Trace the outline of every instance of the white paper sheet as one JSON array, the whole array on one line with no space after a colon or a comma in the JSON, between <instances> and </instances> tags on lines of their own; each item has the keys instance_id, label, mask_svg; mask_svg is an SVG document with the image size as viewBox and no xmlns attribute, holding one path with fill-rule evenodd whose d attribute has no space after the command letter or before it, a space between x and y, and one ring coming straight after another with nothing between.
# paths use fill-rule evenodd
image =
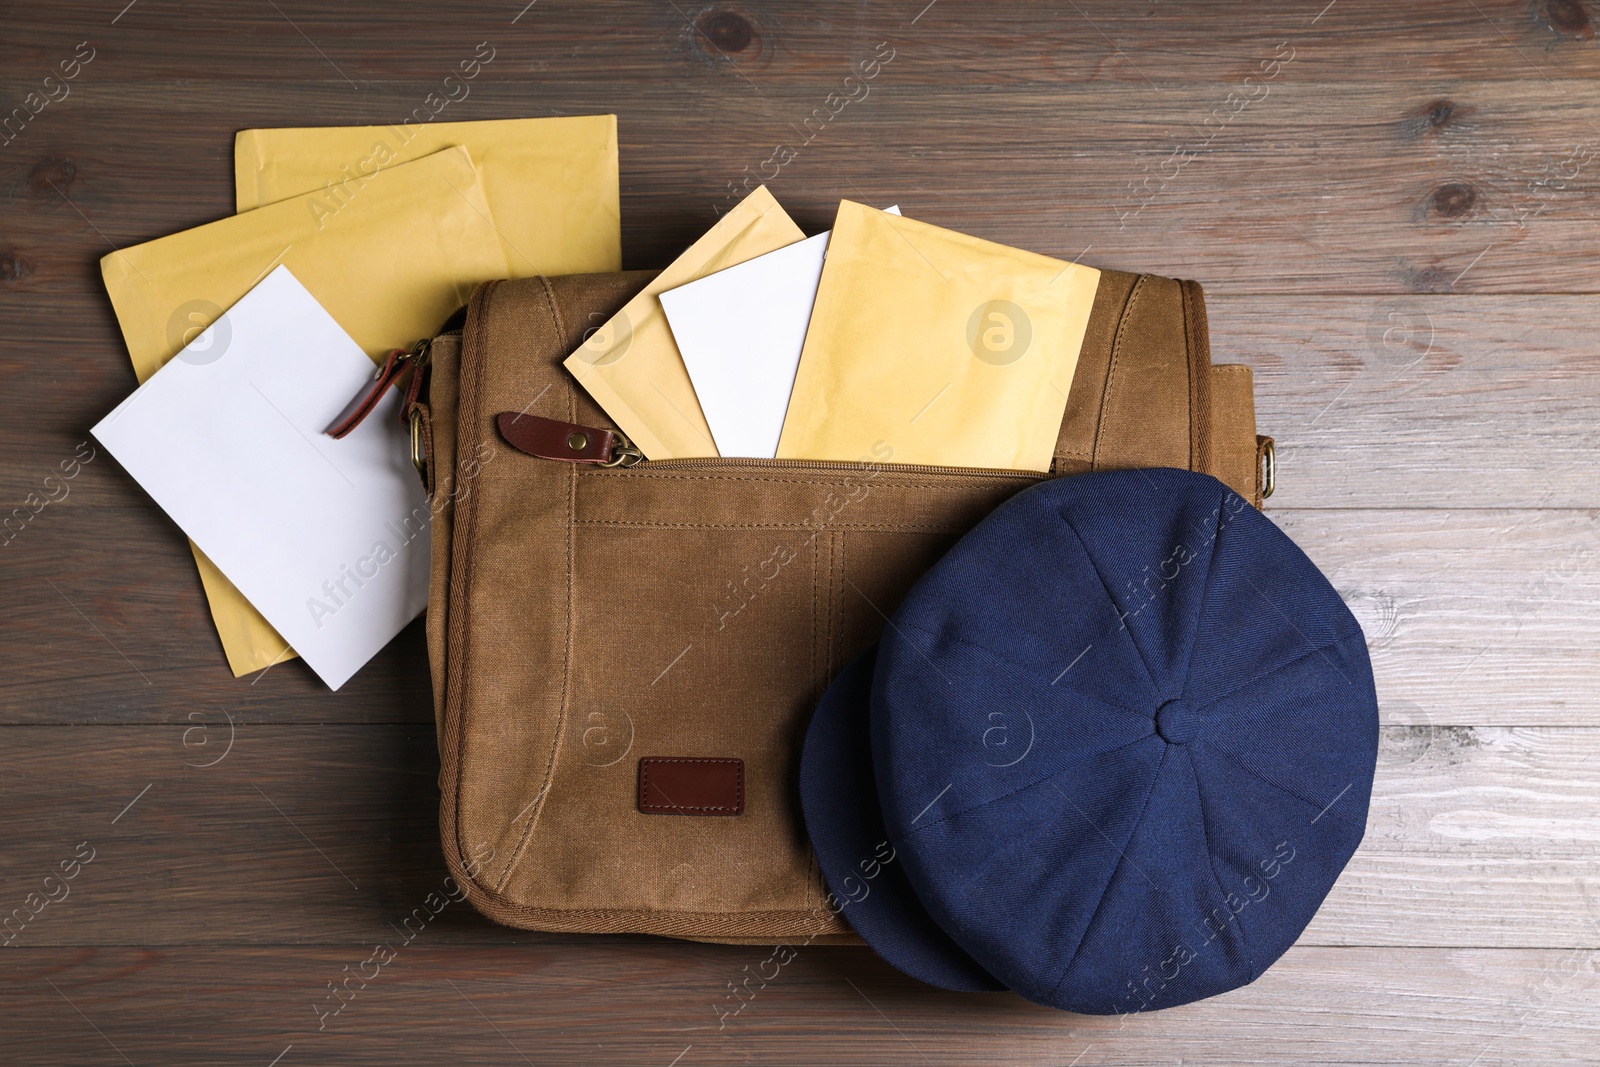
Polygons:
<instances>
[{"instance_id":1,"label":"white paper sheet","mask_svg":"<svg viewBox=\"0 0 1600 1067\"><path fill-rule=\"evenodd\" d=\"M391 389L360 427L339 441L324 435L323 430L373 377L374 364L286 267L280 265L98 424L91 431L330 687L335 690L426 607L432 513L410 460L406 432L397 422L399 391Z\"/></svg>"},{"instance_id":2,"label":"white paper sheet","mask_svg":"<svg viewBox=\"0 0 1600 1067\"><path fill-rule=\"evenodd\" d=\"M830 230L665 292L659 297L721 457L771 457L775 456L823 266ZM899 215L897 206L885 210Z\"/></svg>"}]
</instances>

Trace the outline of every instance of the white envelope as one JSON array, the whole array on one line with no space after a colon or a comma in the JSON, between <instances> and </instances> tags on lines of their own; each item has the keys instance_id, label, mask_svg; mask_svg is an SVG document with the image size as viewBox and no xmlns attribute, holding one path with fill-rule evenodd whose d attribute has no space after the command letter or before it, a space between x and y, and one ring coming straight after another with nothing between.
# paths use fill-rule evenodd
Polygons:
<instances>
[{"instance_id":1,"label":"white envelope","mask_svg":"<svg viewBox=\"0 0 1600 1067\"><path fill-rule=\"evenodd\" d=\"M776 452L823 266L830 230L660 294L659 298L721 457L774 457ZM897 205L885 210L899 215Z\"/></svg>"},{"instance_id":2,"label":"white envelope","mask_svg":"<svg viewBox=\"0 0 1600 1067\"><path fill-rule=\"evenodd\" d=\"M426 607L432 513L409 457L406 431L397 423L398 391L391 389L358 429L339 441L324 435L323 430L373 377L373 362L284 265L280 265L92 429L94 435L331 688L335 690Z\"/></svg>"}]
</instances>

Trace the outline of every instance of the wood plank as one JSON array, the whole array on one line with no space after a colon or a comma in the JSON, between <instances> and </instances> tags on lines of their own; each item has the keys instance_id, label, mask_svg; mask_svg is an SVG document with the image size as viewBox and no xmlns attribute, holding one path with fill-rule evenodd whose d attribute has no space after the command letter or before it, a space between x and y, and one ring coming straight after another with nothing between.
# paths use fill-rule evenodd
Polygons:
<instances>
[{"instance_id":1,"label":"wood plank","mask_svg":"<svg viewBox=\"0 0 1600 1067\"><path fill-rule=\"evenodd\" d=\"M1439 511L1289 511L1269 513L1326 573L1364 627L1378 683L1379 701L1388 722L1421 725L1600 725L1600 516L1590 511Z\"/></svg>"},{"instance_id":2,"label":"wood plank","mask_svg":"<svg viewBox=\"0 0 1600 1067\"><path fill-rule=\"evenodd\" d=\"M1600 442L1592 415L1600 403L1600 359L1589 324L1600 314L1600 295L1373 296L1305 296L1292 299L1211 291L1207 299L1215 361L1243 362L1255 369L1258 429L1277 438L1281 486L1268 509L1321 508L1600 508ZM79 453L91 427L136 384L108 305L100 293L55 294L7 312L15 326L0 341L0 422L15 438L0 461L0 506L19 507L61 463ZM68 521L67 511L85 505L148 506L147 499L104 453L67 486L69 499L48 509L15 547L22 551L44 530ZM47 356L32 339L52 337Z\"/></svg>"},{"instance_id":3,"label":"wood plank","mask_svg":"<svg viewBox=\"0 0 1600 1067\"><path fill-rule=\"evenodd\" d=\"M1600 830L1593 814L1600 801L1600 777L1591 766L1600 750L1600 731L1586 728L1506 728L1462 726L1390 726L1383 729L1374 796L1364 843L1303 937L1304 943L1350 945L1443 945L1577 947L1600 944Z\"/></svg>"},{"instance_id":4,"label":"wood plank","mask_svg":"<svg viewBox=\"0 0 1600 1067\"><path fill-rule=\"evenodd\" d=\"M1268 511L1326 573L1365 627L1387 722L1422 726L1600 725L1600 515L1588 510L1402 510L1345 508ZM178 532L149 505L107 509L83 505L71 494L56 511L46 508L6 551L10 597L0 649L0 723L183 722L190 711L225 709L244 722L432 722L431 700L421 622L409 628L337 694L328 692L300 662L287 662L251 679L234 680L225 667L191 560ZM77 481L124 479L120 472L90 464ZM107 548L107 531L115 531L115 549Z\"/></svg>"},{"instance_id":5,"label":"wood plank","mask_svg":"<svg viewBox=\"0 0 1600 1067\"><path fill-rule=\"evenodd\" d=\"M1280 487L1268 510L1351 506L1367 508L1592 508L1600 504L1600 437L1595 433L1594 412L1600 403L1600 359L1589 324L1600 312L1600 297L1496 296L1301 297L1290 300L1222 294L1208 299L1214 360L1249 363L1254 369L1259 432L1277 437Z\"/></svg>"},{"instance_id":6,"label":"wood plank","mask_svg":"<svg viewBox=\"0 0 1600 1067\"><path fill-rule=\"evenodd\" d=\"M352 94L412 70L448 74L485 38L497 49L495 63L539 74L552 58L567 60L561 74L592 87L615 81L653 85L696 79L744 88L804 80L828 71L840 57L889 37L904 46L903 76L918 85L960 82L985 86L1072 83L1108 84L1116 89L1220 78L1265 41L1292 40L1308 78L1325 83L1525 79L1536 69L1553 77L1593 75L1600 64L1588 42L1594 29L1582 4L1523 5L1510 0L1396 6L1373 0L1273 5L1240 19L1236 8L1214 0L1178 5L1085 0L1067 8L1044 0L978 5L949 2L863 5L836 0L801 5L661 5L638 2L487 10L469 0L442 0L396 21L378 0L363 0L325 9L300 1L259 10L212 0L174 9L151 4L111 19L55 19L47 9L18 10L9 44L19 63L8 76L22 82L29 67L44 71L88 36L116 76L141 81L232 80L245 59L253 76L282 84L326 82Z\"/></svg>"},{"instance_id":7,"label":"wood plank","mask_svg":"<svg viewBox=\"0 0 1600 1067\"><path fill-rule=\"evenodd\" d=\"M7 934L14 946L350 943L384 937L444 882L437 842L437 761L431 730L419 727L242 725L231 731L223 714L197 715L192 721L160 727L4 727L3 734L11 775L4 794L8 817L0 828L0 905L12 909L84 841L95 852L64 898ZM1592 814L1600 800L1600 728L1522 728L1386 726L1366 840L1302 941L1304 945L1343 946L1600 948L1600 838ZM429 943L472 942L585 943L584 936L549 937L499 928L456 903L429 929Z\"/></svg>"},{"instance_id":8,"label":"wood plank","mask_svg":"<svg viewBox=\"0 0 1600 1067\"><path fill-rule=\"evenodd\" d=\"M1203 1004L1132 1019L1072 1017L1001 996L958 996L915 985L862 949L806 949L720 1031L715 1008L770 950L507 931L452 903L321 1032L329 984L360 965L444 879L436 846L437 763L420 623L334 695L295 662L238 683L228 677L182 537L107 456L96 459L0 553L7 609L0 624L0 909L14 908L86 840L95 858L0 954L6 1062L609 1062L1435 1064L1592 1063L1600 1024L1600 862L1593 816L1600 784L1600 452L1594 320L1600 295L1600 46L1582 0L1262 5L1139 3L909 3L484 5L445 0L395 13L375 0L325 4L117 3L100 10L10 5L0 55L0 118L87 38L97 58L0 156L0 509L21 504L133 384L96 264L105 252L230 213L232 134L245 126L396 122L485 40L496 57L441 119L617 112L621 121L625 260L659 267L706 228L745 176L762 175L808 232L827 227L838 197L901 203L909 216L1070 259L1199 279L1207 286L1216 356L1256 368L1261 429L1279 440L1282 486L1269 512L1324 569L1366 627L1386 722L1367 841L1300 944L1255 985ZM843 79L884 40L895 56L855 88ZM792 163L766 164L779 143L801 146Z\"/></svg>"},{"instance_id":9,"label":"wood plank","mask_svg":"<svg viewBox=\"0 0 1600 1067\"><path fill-rule=\"evenodd\" d=\"M811 84L759 90L685 80L647 91L621 81L591 88L542 70L484 77L458 113L441 111L440 120L614 111L620 114L625 259L631 267L662 267L735 201L744 182L766 182L807 231L826 229L840 197L899 203L912 217L1065 258L1198 279L1219 293L1593 292L1600 259L1600 109L1587 81L1568 79L1417 86L1385 79L1330 92L1289 65L1256 102L1234 114L1233 82L1120 87L1062 84L974 93L958 83L929 87L900 82L893 62L872 81L873 91L822 124L803 125L840 79L818 73ZM394 122L434 87L431 81L383 83L364 96L341 84L241 81L154 84L84 75L79 89L0 152L0 187L17 190L1 207L1 292L99 292L97 260L108 252L233 213L231 143L236 129L261 125ZM164 129L161 139L128 142L127 129ZM791 163L768 163L780 144L796 149Z\"/></svg>"},{"instance_id":10,"label":"wood plank","mask_svg":"<svg viewBox=\"0 0 1600 1067\"><path fill-rule=\"evenodd\" d=\"M1339 1065L1588 1064L1600 1030L1593 1004L1597 957L1593 952L1294 948L1252 986L1194 1005L1130 1017L1070 1015L1029 1004L1011 994L954 994L916 984L861 949L804 948L763 987L752 977L742 1012L727 1017L731 984L772 968L769 948L626 942L597 937L580 946L458 947L407 945L362 988L357 982L372 945L284 949L22 949L0 955L8 1052L21 1062L211 1064L216 1062L382 1064L405 1062L672 1064L794 1062L813 1064L1111 1064L1134 1067L1190 1063ZM327 984L355 973L343 1011L317 1026L333 1003Z\"/></svg>"},{"instance_id":11,"label":"wood plank","mask_svg":"<svg viewBox=\"0 0 1600 1067\"><path fill-rule=\"evenodd\" d=\"M432 722L432 697L422 620L409 625L337 693L329 691L301 661L291 659L239 680L228 669L190 550L180 530L149 502L114 508L81 508L75 492L92 478L104 477L134 495L139 489L103 453L81 470L62 502L46 506L1 550L12 607L0 626L0 722L184 722L191 711L218 717L225 712L242 721L323 721Z\"/></svg>"}]
</instances>

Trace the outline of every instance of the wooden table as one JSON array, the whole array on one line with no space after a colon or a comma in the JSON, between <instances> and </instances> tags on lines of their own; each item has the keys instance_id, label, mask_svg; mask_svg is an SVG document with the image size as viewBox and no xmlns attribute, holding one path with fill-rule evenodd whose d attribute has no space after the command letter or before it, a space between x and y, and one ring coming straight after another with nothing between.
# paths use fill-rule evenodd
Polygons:
<instances>
[{"instance_id":1,"label":"wooden table","mask_svg":"<svg viewBox=\"0 0 1600 1067\"><path fill-rule=\"evenodd\" d=\"M1594 1062L1600 1050L1600 89L1600 48L1580 0L964 3L428 3L109 3L0 4L0 115L87 44L94 58L0 149L0 502L67 488L0 547L0 914L22 906L64 860L78 875L0 948L0 1061L19 1064L600 1063L1477 1064ZM103 453L66 482L45 481L135 383L96 265L104 253L230 213L232 134L243 127L391 122L415 108L482 41L496 56L446 118L619 114L626 264L659 267L709 225L732 184L758 173L809 232L825 228L840 196L902 204L906 215L1068 259L1200 279L1208 289L1216 358L1254 366L1261 428L1279 439L1280 488L1268 511L1326 571L1367 628L1385 720L1367 840L1299 945L1254 985L1208 1002L1125 1020L1056 1014L1008 995L960 996L917 986L860 949L808 949L720 1031L713 1007L768 951L625 937L538 936L499 928L453 903L323 1029L316 1008L444 878L436 843L437 763L420 623L334 695L296 661L244 680L229 677L184 538ZM885 41L893 57L866 83L845 78Z\"/></svg>"}]
</instances>

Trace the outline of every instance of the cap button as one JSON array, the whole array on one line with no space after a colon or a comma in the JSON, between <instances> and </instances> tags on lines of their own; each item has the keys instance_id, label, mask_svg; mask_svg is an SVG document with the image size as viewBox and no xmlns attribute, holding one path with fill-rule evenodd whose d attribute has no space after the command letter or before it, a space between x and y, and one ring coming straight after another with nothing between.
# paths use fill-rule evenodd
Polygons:
<instances>
[{"instance_id":1,"label":"cap button","mask_svg":"<svg viewBox=\"0 0 1600 1067\"><path fill-rule=\"evenodd\" d=\"M1156 730L1165 741L1171 744L1188 744L1200 731L1202 723L1200 716L1191 709L1186 702L1180 699L1173 699L1162 704L1156 714Z\"/></svg>"}]
</instances>

